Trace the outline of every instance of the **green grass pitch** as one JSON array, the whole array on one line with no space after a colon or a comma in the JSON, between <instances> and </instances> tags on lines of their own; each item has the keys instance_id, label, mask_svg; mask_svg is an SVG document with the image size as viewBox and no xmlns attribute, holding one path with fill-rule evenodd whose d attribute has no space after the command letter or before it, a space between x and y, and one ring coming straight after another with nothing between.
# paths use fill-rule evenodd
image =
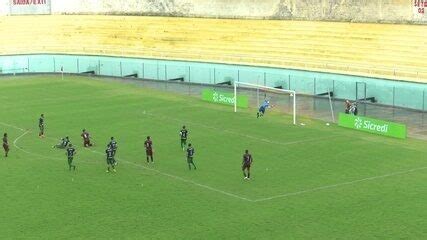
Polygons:
<instances>
[{"instance_id":1,"label":"green grass pitch","mask_svg":"<svg viewBox=\"0 0 427 240\"><path fill-rule=\"evenodd\" d=\"M206 103L196 98L143 88L127 83L82 77L32 76L19 77L1 77L0 82L0 132L8 132L11 149L9 158L0 157L0 190L1 218L0 231L2 239L202 239L427 239L427 186L427 150L425 142L412 139L400 140L365 134L312 120L299 118L306 126L292 126L290 116L269 111L263 119L255 119L255 108L234 113L231 107ZM184 123L189 128L189 141L195 146L197 171L189 171L180 145L178 132ZM67 134L77 147L76 172L69 172L65 152L50 147ZM104 150L111 135L117 139L119 164L117 173L106 173ZM254 158L251 181L244 181L241 170L241 157L245 149L249 149ZM147 135L152 136L155 150L155 165L146 165L143 143ZM96 145L89 150L83 148L80 133L84 127L90 132ZM39 139L37 126L39 114L44 112L46 119L46 139Z\"/></svg>"}]
</instances>

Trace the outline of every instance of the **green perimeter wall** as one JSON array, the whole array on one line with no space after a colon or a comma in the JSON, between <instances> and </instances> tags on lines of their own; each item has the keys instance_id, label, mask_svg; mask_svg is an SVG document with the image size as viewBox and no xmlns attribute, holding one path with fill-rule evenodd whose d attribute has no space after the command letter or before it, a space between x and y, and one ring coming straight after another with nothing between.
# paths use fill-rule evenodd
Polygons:
<instances>
[{"instance_id":1,"label":"green perimeter wall","mask_svg":"<svg viewBox=\"0 0 427 240\"><path fill-rule=\"evenodd\" d=\"M60 72L62 65L66 73L80 73L88 71L95 71L95 74L120 77L137 73L139 78L159 80L164 80L183 77L185 82L213 84L229 81L239 81L275 87L280 86L286 89L294 90L299 93L309 94L313 95L323 93L329 90L334 92L334 97L353 100L371 97L375 97L380 104L423 110L427 110L427 84L407 82L392 80L314 72L260 67L220 64L203 63L180 61L173 61L146 59L93 56L58 55L38 54L34 55L0 56L0 73L4 74L23 73L49 73Z\"/></svg>"}]
</instances>

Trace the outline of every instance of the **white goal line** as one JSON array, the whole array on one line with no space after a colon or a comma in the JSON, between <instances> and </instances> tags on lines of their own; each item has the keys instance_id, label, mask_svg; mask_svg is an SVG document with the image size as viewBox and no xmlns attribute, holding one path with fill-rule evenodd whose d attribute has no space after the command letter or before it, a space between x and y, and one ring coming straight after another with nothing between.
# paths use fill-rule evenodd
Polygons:
<instances>
[{"instance_id":1,"label":"white goal line","mask_svg":"<svg viewBox=\"0 0 427 240\"><path fill-rule=\"evenodd\" d=\"M234 112L237 112L237 87L241 85L242 86L247 86L259 89L275 91L276 92L289 93L293 98L293 124L296 125L296 91L291 90L281 89L265 86L250 83L242 82L236 82L235 80L234 85Z\"/></svg>"}]
</instances>

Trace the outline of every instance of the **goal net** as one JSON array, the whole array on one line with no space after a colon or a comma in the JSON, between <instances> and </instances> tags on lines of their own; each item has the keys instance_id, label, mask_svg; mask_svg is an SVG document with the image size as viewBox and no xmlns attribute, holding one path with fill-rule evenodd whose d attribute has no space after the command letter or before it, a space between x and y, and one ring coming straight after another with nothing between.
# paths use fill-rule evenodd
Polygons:
<instances>
[{"instance_id":1,"label":"goal net","mask_svg":"<svg viewBox=\"0 0 427 240\"><path fill-rule=\"evenodd\" d=\"M264 86L250 83L240 82L234 82L234 112L237 112L237 110L239 95L248 95L251 102L251 106L260 107L264 101L269 101L271 106L277 108L293 115L293 124L296 124L296 92L291 90L287 90L283 89Z\"/></svg>"}]
</instances>

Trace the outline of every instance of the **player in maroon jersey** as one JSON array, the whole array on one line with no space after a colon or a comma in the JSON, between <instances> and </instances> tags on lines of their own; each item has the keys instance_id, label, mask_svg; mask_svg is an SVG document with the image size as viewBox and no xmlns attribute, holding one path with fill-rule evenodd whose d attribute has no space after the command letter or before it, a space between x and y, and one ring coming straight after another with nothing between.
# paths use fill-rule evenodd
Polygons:
<instances>
[{"instance_id":1,"label":"player in maroon jersey","mask_svg":"<svg viewBox=\"0 0 427 240\"><path fill-rule=\"evenodd\" d=\"M39 119L39 136L40 138L44 138L45 137L44 132L45 125L44 122L45 122L44 119L44 114L41 114L40 118Z\"/></svg>"},{"instance_id":2,"label":"player in maroon jersey","mask_svg":"<svg viewBox=\"0 0 427 240\"><path fill-rule=\"evenodd\" d=\"M83 128L81 136L83 139L83 143L84 147L91 147L92 145L92 143L90 141L90 134L84 129Z\"/></svg>"},{"instance_id":3,"label":"player in maroon jersey","mask_svg":"<svg viewBox=\"0 0 427 240\"><path fill-rule=\"evenodd\" d=\"M149 161L151 158L151 163L154 163L153 156L153 144L151 139L150 136L147 136L147 139L144 143L144 144L146 151L146 156L147 162L149 165L150 161Z\"/></svg>"},{"instance_id":4,"label":"player in maroon jersey","mask_svg":"<svg viewBox=\"0 0 427 240\"><path fill-rule=\"evenodd\" d=\"M8 157L9 147L7 135L7 133L4 133L3 142L3 146L5 153L5 157Z\"/></svg>"},{"instance_id":5,"label":"player in maroon jersey","mask_svg":"<svg viewBox=\"0 0 427 240\"><path fill-rule=\"evenodd\" d=\"M245 179L249 180L250 178L250 171L251 165L253 161L253 159L251 153L250 155L248 150L245 150L245 154L243 155L242 168L243 174Z\"/></svg>"}]
</instances>

